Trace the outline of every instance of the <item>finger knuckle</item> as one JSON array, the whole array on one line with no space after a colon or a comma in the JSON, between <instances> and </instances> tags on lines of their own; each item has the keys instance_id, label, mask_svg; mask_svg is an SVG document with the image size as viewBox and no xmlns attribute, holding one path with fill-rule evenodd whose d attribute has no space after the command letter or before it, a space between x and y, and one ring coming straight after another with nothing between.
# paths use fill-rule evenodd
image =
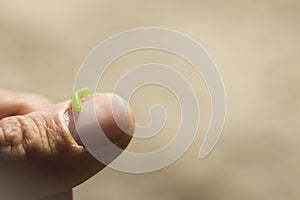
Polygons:
<instances>
[{"instance_id":1,"label":"finger knuckle","mask_svg":"<svg viewBox=\"0 0 300 200\"><path fill-rule=\"evenodd\" d=\"M50 130L47 126L43 116L33 117L29 115L25 116L18 116L5 118L0 121L0 155L11 159L18 158L30 159L36 155L42 154L45 155L51 153L51 147L49 142L48 131Z\"/></svg>"}]
</instances>

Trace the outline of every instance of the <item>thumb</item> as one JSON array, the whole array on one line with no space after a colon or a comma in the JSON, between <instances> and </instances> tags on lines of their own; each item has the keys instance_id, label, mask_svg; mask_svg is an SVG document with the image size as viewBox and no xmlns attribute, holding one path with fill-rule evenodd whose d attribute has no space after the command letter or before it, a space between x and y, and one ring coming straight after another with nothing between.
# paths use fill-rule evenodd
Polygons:
<instances>
[{"instance_id":1,"label":"thumb","mask_svg":"<svg viewBox=\"0 0 300 200\"><path fill-rule=\"evenodd\" d=\"M0 122L0 176L2 177L0 181L1 195L10 191L6 188L16 188L19 192L13 191L15 194L24 195L30 194L32 199L51 194L57 194L66 191L84 181L106 166L95 159L94 159L82 145L74 124L73 115L72 111L66 113L65 111L71 102L67 101L53 106L50 110L45 111L33 112L26 115L3 118ZM91 106L88 102L93 100L96 104L96 111L98 121L92 121L84 127L88 135L91 131L92 127L99 123L108 139L123 149L127 146L132 136L124 133L132 133L134 129L134 117L132 111L123 99L111 94L98 94L85 99L84 110ZM128 124L126 130L118 128L115 118L119 118ZM113 104L121 109L114 109L114 114L111 103L112 99L117 99L118 104Z\"/></svg>"}]
</instances>

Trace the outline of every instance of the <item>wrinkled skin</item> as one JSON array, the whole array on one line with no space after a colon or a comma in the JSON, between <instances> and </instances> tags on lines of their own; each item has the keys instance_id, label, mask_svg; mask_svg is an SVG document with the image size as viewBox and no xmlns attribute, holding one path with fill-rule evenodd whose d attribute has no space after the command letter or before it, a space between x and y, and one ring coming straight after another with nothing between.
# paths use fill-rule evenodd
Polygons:
<instances>
[{"instance_id":1,"label":"wrinkled skin","mask_svg":"<svg viewBox=\"0 0 300 200\"><path fill-rule=\"evenodd\" d=\"M69 106L70 101L63 102L55 105L45 98L37 95L18 93L5 90L0 90L0 185L0 199L28 199L32 200L37 199L72 199L72 195L71 191L73 187L83 182L105 167L105 165L101 163L91 156L80 143L78 136L74 135L74 127L70 127L70 120L68 116L72 110L68 113L63 112ZM99 120L100 125L106 128L105 133L112 142L124 149L129 144L131 137L118 128L111 114L111 105L108 103L113 96L109 94L99 94L90 98L94 98L106 115ZM130 108L126 107L128 111L130 124L126 132L133 132L134 126L134 118Z\"/></svg>"}]
</instances>

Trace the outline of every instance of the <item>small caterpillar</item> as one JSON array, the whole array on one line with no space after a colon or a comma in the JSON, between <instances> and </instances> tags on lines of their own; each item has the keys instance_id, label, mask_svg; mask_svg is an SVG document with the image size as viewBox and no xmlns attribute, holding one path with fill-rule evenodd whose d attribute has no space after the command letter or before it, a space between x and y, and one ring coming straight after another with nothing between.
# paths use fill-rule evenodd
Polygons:
<instances>
[{"instance_id":1,"label":"small caterpillar","mask_svg":"<svg viewBox=\"0 0 300 200\"><path fill-rule=\"evenodd\" d=\"M82 105L81 98L85 97L92 94L92 91L87 88L84 88L77 90L72 93L71 99L71 103L67 109L66 108L65 113L69 111L73 108L73 109L76 113L80 113L82 109Z\"/></svg>"}]
</instances>

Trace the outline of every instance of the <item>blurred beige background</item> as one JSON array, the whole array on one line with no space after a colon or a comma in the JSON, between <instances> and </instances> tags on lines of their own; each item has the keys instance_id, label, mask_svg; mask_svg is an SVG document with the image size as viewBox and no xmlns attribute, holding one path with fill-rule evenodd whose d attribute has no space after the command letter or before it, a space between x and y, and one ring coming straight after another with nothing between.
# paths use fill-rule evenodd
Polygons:
<instances>
[{"instance_id":1,"label":"blurred beige background","mask_svg":"<svg viewBox=\"0 0 300 200\"><path fill-rule=\"evenodd\" d=\"M300 114L300 88L299 84L300 72L299 62L300 42L300 1L294 0L200 1L193 0L143 1L132 0L116 1L111 0L101 1L43 1L39 0L13 1L0 1L0 87L17 90L35 92L46 96L56 102L69 98L76 73L80 64L94 46L113 34L132 28L148 26L156 26L174 29L189 35L203 45L219 67L224 79L228 99L226 124L221 138L214 150L205 160L198 160L197 154L207 128L210 115L209 98L201 77L195 75L190 66L175 56L166 53L151 51L136 52L122 58L112 65L99 85L99 91L110 91L115 82L122 73L136 65L151 61L172 65L187 76L196 90L200 101L202 120L198 135L191 148L175 163L169 167L156 172L142 175L125 174L109 169L104 170L74 190L75 199L131 199L145 199L170 200L177 199L208 200L299 199L300 195L300 130L299 126ZM148 123L147 110L150 104L157 102L165 104L170 117L161 135L148 141L133 140L128 150L139 152L146 152L162 146L172 138L178 123L178 106L174 97L161 88L149 86L136 93L130 102L137 116L138 123L143 124Z\"/></svg>"}]
</instances>

